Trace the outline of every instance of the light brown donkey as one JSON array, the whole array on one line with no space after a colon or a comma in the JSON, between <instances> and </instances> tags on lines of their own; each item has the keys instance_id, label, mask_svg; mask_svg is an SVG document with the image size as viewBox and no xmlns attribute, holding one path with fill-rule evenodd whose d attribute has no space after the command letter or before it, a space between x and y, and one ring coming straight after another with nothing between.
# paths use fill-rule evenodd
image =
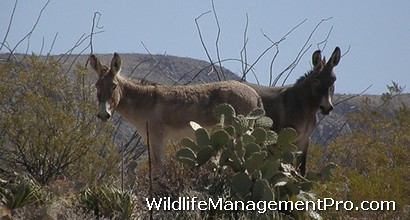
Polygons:
<instances>
[{"instance_id":1,"label":"light brown donkey","mask_svg":"<svg viewBox=\"0 0 410 220\"><path fill-rule=\"evenodd\" d=\"M146 140L146 122L148 122L149 128L150 146L151 144L150 154L155 169L158 169L162 164L162 159L164 155L164 149L165 141L171 139L179 141L183 137L194 137L194 130L189 126L189 121L194 121L205 127L213 126L216 122L213 116L213 109L218 105L224 103L228 103L232 105L236 111L236 113L245 115L255 108L263 108L262 103L258 94L250 87L242 83L235 81L226 81L213 83L189 85L179 85L175 86L154 84L141 80L132 80L122 77L120 73L121 67L121 60L118 54L115 52L109 68L101 63L95 55L91 55L89 59L91 67L99 74L96 84L99 107L97 116L103 121L107 121L112 115L115 110L136 127L138 133Z\"/></svg>"}]
</instances>

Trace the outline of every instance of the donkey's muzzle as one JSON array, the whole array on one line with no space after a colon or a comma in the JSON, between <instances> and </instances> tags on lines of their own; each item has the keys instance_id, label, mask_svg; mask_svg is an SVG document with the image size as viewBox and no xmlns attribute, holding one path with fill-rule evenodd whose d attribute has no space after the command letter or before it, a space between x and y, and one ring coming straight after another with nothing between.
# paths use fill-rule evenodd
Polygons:
<instances>
[{"instance_id":1,"label":"donkey's muzzle","mask_svg":"<svg viewBox=\"0 0 410 220\"><path fill-rule=\"evenodd\" d=\"M321 112L323 115L327 115L333 110L333 106L331 104L330 106L325 108L326 107L321 106L321 108L320 106Z\"/></svg>"},{"instance_id":2,"label":"donkey's muzzle","mask_svg":"<svg viewBox=\"0 0 410 220\"><path fill-rule=\"evenodd\" d=\"M108 113L104 114L98 113L97 116L98 118L105 122L106 121L111 118L111 114Z\"/></svg>"},{"instance_id":3,"label":"donkey's muzzle","mask_svg":"<svg viewBox=\"0 0 410 220\"><path fill-rule=\"evenodd\" d=\"M105 122L106 121L110 118L111 118L111 111L109 109L109 104L108 106L107 102L100 102L99 105L99 109L97 115L98 118Z\"/></svg>"}]
</instances>

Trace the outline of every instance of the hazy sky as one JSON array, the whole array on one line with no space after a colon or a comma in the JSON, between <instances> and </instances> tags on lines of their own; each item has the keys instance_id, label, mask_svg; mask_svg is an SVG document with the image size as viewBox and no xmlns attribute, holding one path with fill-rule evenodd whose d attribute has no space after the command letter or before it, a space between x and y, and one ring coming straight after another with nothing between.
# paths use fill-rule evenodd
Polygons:
<instances>
[{"instance_id":1,"label":"hazy sky","mask_svg":"<svg viewBox=\"0 0 410 220\"><path fill-rule=\"evenodd\" d=\"M386 91L386 84L390 84L392 80L406 87L405 93L410 91L410 0L386 1L359 1L355 0L333 1L284 1L214 0L220 27L219 50L221 59L241 59L240 53L244 44L244 34L247 14L249 22L247 32L247 61L252 64L263 51L272 44L263 35L264 32L271 40L278 41L295 26L307 19L303 24L292 32L279 46L279 53L275 60L273 71L274 77L293 62L317 24L323 19L333 18L322 23L313 34L307 46L311 45L285 84L292 83L311 67L311 55L318 48L323 49L324 44L318 45L331 32L322 54L329 57L336 46L340 47L343 53L350 49L334 70L338 78L336 82L336 93L359 93L371 84L374 86L366 93L379 94ZM93 45L95 53L146 53L142 41L152 54L166 54L207 60L195 23L195 18L212 9L211 1L204 0L146 1L126 0L122 1L80 0L51 0L43 12L38 24L28 41L22 41L16 52L30 52L39 53L44 38L43 54L51 50L52 54L64 53L74 46L81 36L90 34L94 12L101 13L99 24L103 32L94 36ZM7 44L12 48L32 29L41 10L48 1L42 0L18 0L10 31L7 37ZM217 27L213 13L207 13L198 20L204 40L213 60L217 60L216 45ZM277 50L272 49L255 65L255 72L261 83L267 85L269 81L270 63ZM11 0L0 0L0 42L3 42L15 1ZM241 72L241 64L237 61L229 61L222 64L237 74ZM88 40L73 51L79 54L88 44ZM51 45L56 34L58 34L53 47ZM9 52L4 47L0 52ZM254 81L253 77L249 76L248 81ZM90 53L89 48L84 53Z\"/></svg>"}]
</instances>

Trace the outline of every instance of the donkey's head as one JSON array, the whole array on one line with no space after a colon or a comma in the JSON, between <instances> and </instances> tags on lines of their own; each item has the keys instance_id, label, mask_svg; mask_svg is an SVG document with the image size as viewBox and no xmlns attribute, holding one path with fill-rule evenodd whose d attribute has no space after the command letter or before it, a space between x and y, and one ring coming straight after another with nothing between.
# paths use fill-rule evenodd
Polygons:
<instances>
[{"instance_id":1,"label":"donkey's head","mask_svg":"<svg viewBox=\"0 0 410 220\"><path fill-rule=\"evenodd\" d=\"M116 52L111 60L110 69L106 66L101 64L100 60L94 55L91 55L89 59L91 67L96 71L98 75L98 79L95 85L97 90L97 97L99 105L99 109L97 115L97 117L104 121L108 120L111 117L114 110L118 104L121 96L120 91L118 87L118 78L115 76L121 71L121 61L120 56Z\"/></svg>"},{"instance_id":2,"label":"donkey's head","mask_svg":"<svg viewBox=\"0 0 410 220\"><path fill-rule=\"evenodd\" d=\"M333 108L332 100L334 91L334 82L336 81L336 77L333 72L333 68L338 64L341 56L341 52L339 47L336 47L330 58L328 62L323 58L322 59L320 50L315 51L312 56L313 72L314 72L313 77L314 77L313 88L313 95L318 102L319 102L319 106L323 115L328 115Z\"/></svg>"}]
</instances>

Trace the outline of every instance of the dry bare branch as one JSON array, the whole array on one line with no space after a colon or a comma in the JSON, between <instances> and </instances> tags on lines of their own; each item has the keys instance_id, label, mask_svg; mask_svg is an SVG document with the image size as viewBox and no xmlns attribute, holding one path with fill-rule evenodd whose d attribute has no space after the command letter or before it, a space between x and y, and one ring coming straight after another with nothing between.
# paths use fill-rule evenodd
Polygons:
<instances>
[{"instance_id":1,"label":"dry bare branch","mask_svg":"<svg viewBox=\"0 0 410 220\"><path fill-rule=\"evenodd\" d=\"M48 52L46 56L45 62L47 62L51 53L52 50L56 41L58 34L58 32L57 32L54 37L52 43Z\"/></svg>"},{"instance_id":2,"label":"dry bare branch","mask_svg":"<svg viewBox=\"0 0 410 220\"><path fill-rule=\"evenodd\" d=\"M197 73L192 79L182 85L186 85L192 83L199 75L200 74L207 69L211 67L215 64L211 63L210 64L204 67L198 72ZM228 59L222 59L221 62L222 63L229 61L235 61L243 63L241 59L230 58L226 58ZM214 68L211 68L211 71L206 75L210 75L214 70ZM249 66L251 65L248 64L244 64Z\"/></svg>"},{"instance_id":3,"label":"dry bare branch","mask_svg":"<svg viewBox=\"0 0 410 220\"><path fill-rule=\"evenodd\" d=\"M299 51L296 57L292 62L292 63L287 66L275 79L273 83L273 85L276 85L280 78L287 72L289 72L288 73L282 83L282 87L283 86L288 78L303 56L312 45L308 45L313 35L316 31L319 26L321 26L321 24L333 18L331 17L323 19L314 27L314 28L309 35L301 49Z\"/></svg>"},{"instance_id":4,"label":"dry bare branch","mask_svg":"<svg viewBox=\"0 0 410 220\"><path fill-rule=\"evenodd\" d=\"M44 38L43 36L40 50L39 55L40 57L42 54L42 52L44 48Z\"/></svg>"},{"instance_id":5,"label":"dry bare branch","mask_svg":"<svg viewBox=\"0 0 410 220\"><path fill-rule=\"evenodd\" d=\"M198 21L200 19L205 15L212 12L213 11L209 11L202 13L202 14L195 18L195 21L197 29L200 39L202 46L213 69L214 72L214 69L217 73L216 68L216 67L213 61L207 48L203 39L202 33ZM221 80L219 74L217 74L219 81Z\"/></svg>"},{"instance_id":6,"label":"dry bare branch","mask_svg":"<svg viewBox=\"0 0 410 220\"><path fill-rule=\"evenodd\" d=\"M212 9L214 16L217 27L217 36L215 42L217 56L220 73L224 79L225 81L226 79L225 74L224 74L221 61L219 49L219 42L221 30L218 18L215 7L214 2L214 0L211 0L212 4ZM219 72L217 72L219 79Z\"/></svg>"},{"instance_id":7,"label":"dry bare branch","mask_svg":"<svg viewBox=\"0 0 410 220\"><path fill-rule=\"evenodd\" d=\"M103 31L99 31L86 36L85 35L85 34L82 35L72 48L71 48L58 59L57 61L62 63L66 63L71 56L74 50L79 47L88 39L93 35L99 34L105 32ZM90 46L90 44L89 44L84 48L79 52L80 53L75 54L75 56L69 67L66 71L65 75L66 75L70 72L72 67L76 62L80 55L81 56ZM61 62L61 61L65 56L65 60Z\"/></svg>"},{"instance_id":8,"label":"dry bare branch","mask_svg":"<svg viewBox=\"0 0 410 220\"><path fill-rule=\"evenodd\" d=\"M58 36L58 32L57 32L54 37L52 43L48 52L48 54L51 54L51 52L55 44L56 40Z\"/></svg>"},{"instance_id":9,"label":"dry bare branch","mask_svg":"<svg viewBox=\"0 0 410 220\"><path fill-rule=\"evenodd\" d=\"M146 62L148 62L152 59L150 58L151 59L146 59L140 62L133 68L128 76L129 77L131 77L139 66Z\"/></svg>"},{"instance_id":10,"label":"dry bare branch","mask_svg":"<svg viewBox=\"0 0 410 220\"><path fill-rule=\"evenodd\" d=\"M145 44L141 41L141 43L146 51L149 55L152 61L154 61L154 67L142 78L144 79L154 71L155 67L159 67L157 68L169 79L174 83L177 84L178 82L178 81L172 78L171 74L168 73L168 71L164 70L160 64L163 58L165 58L166 54L166 53L163 54L161 60L157 61L150 51L148 49Z\"/></svg>"},{"instance_id":11,"label":"dry bare branch","mask_svg":"<svg viewBox=\"0 0 410 220\"><path fill-rule=\"evenodd\" d=\"M14 47L11 51L11 52L7 60L9 60L11 56L17 48L23 41L31 36L37 26L40 19L42 15L42 14L50 2L50 0L48 0L40 11L40 12L37 18L35 23L32 28L29 32L29 33L24 36Z\"/></svg>"},{"instance_id":12,"label":"dry bare branch","mask_svg":"<svg viewBox=\"0 0 410 220\"><path fill-rule=\"evenodd\" d=\"M288 78L296 67L306 52L310 49L312 45L310 45L306 47L308 48L302 47L302 48L299 52L297 56L291 65L288 66L287 70L290 70L283 81L281 86L284 86Z\"/></svg>"},{"instance_id":13,"label":"dry bare branch","mask_svg":"<svg viewBox=\"0 0 410 220\"><path fill-rule=\"evenodd\" d=\"M324 51L327 45L328 40L333 29L333 26L332 26L329 31L325 39L317 44L317 48L320 50ZM324 44L322 45L325 45L321 48L320 49L320 45Z\"/></svg>"},{"instance_id":14,"label":"dry bare branch","mask_svg":"<svg viewBox=\"0 0 410 220\"><path fill-rule=\"evenodd\" d=\"M99 22L101 17L101 13L99 12L94 12L93 18L92 27L90 35L90 44L89 42L90 48L90 54L92 54L94 52L93 47L93 40L94 32L94 28L96 28L100 30L104 29L103 28L103 26L99 26ZM96 18L98 18L97 22L96 19ZM88 63L88 60L87 61Z\"/></svg>"},{"instance_id":15,"label":"dry bare branch","mask_svg":"<svg viewBox=\"0 0 410 220\"><path fill-rule=\"evenodd\" d=\"M295 26L289 31L284 35L281 38L281 39L275 42L265 34L263 30L261 30L263 36L267 39L272 43L271 48L269 48L269 50L274 47L276 47L276 51L270 63L270 80L269 84L271 87L272 83L273 71L273 66L277 56L278 56L279 52L279 45L282 41L286 40L287 36L291 35L290 34L304 23L308 20L306 19L304 19L304 20Z\"/></svg>"},{"instance_id":16,"label":"dry bare branch","mask_svg":"<svg viewBox=\"0 0 410 220\"><path fill-rule=\"evenodd\" d=\"M152 160L151 155L150 142L149 129L149 125L147 121L146 123L146 133L147 141L146 139L147 144L148 154L148 158L149 176L149 199L151 200L153 196L153 187L152 166L151 162ZM150 219L153 219L153 209L150 209Z\"/></svg>"},{"instance_id":17,"label":"dry bare branch","mask_svg":"<svg viewBox=\"0 0 410 220\"><path fill-rule=\"evenodd\" d=\"M1 51L6 42L8 36L12 23L15 13L16 8L17 6L18 0L16 0L14 5L13 8L12 13L10 17L9 23L2 43L0 46L0 51Z\"/></svg>"},{"instance_id":18,"label":"dry bare branch","mask_svg":"<svg viewBox=\"0 0 410 220\"><path fill-rule=\"evenodd\" d=\"M342 100L335 103L334 106L340 105L339 104L347 101L362 95L370 89L373 85L374 84L370 84L368 87L358 94L354 95Z\"/></svg>"},{"instance_id":19,"label":"dry bare branch","mask_svg":"<svg viewBox=\"0 0 410 220\"><path fill-rule=\"evenodd\" d=\"M243 47L241 51L240 52L241 60L245 62L240 63L243 65L241 65L242 69L242 73L245 73L247 71L247 67L249 67L245 64L247 64L247 47L248 39L247 35L249 22L249 18L247 12L246 15L246 22L243 37Z\"/></svg>"},{"instance_id":20,"label":"dry bare branch","mask_svg":"<svg viewBox=\"0 0 410 220\"><path fill-rule=\"evenodd\" d=\"M343 57L350 52L351 45L349 45L348 48L345 53L344 53L340 56Z\"/></svg>"},{"instance_id":21,"label":"dry bare branch","mask_svg":"<svg viewBox=\"0 0 410 220\"><path fill-rule=\"evenodd\" d=\"M99 26L99 22L101 17L102 16L100 12L96 11L98 12L94 12L94 13L92 21L92 25L90 35L89 34L90 41L88 46L90 47L90 55L94 53L93 44L93 37L95 33L94 30L96 28L100 30L104 29L103 28L103 26ZM89 61L87 58L85 65L86 68L87 66ZM97 20L95 19L98 18ZM87 46L86 48L88 48Z\"/></svg>"}]
</instances>

